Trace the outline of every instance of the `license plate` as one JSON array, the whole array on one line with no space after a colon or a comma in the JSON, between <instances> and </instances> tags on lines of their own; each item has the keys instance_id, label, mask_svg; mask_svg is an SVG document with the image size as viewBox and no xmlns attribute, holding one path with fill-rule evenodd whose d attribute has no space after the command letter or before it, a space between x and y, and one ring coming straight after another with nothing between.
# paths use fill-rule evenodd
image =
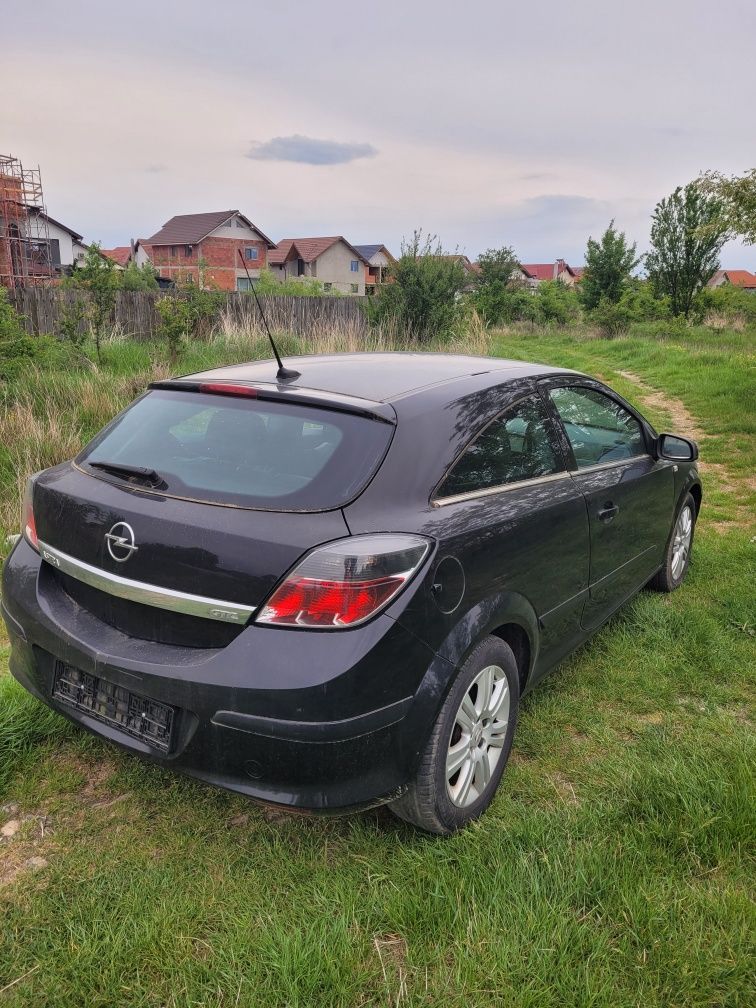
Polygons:
<instances>
[{"instance_id":1,"label":"license plate","mask_svg":"<svg viewBox=\"0 0 756 1008\"><path fill-rule=\"evenodd\" d=\"M58 661L56 667L55 682L53 692L54 698L104 723L112 726L164 752L170 750L175 713L173 708L137 694L101 678L91 675Z\"/></svg>"}]
</instances>

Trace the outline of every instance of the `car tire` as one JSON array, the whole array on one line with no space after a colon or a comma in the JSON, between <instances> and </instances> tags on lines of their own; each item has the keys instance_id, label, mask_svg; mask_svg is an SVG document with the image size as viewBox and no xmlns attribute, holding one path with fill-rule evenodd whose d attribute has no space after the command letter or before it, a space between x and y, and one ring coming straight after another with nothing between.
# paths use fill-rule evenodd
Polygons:
<instances>
[{"instance_id":1,"label":"car tire","mask_svg":"<svg viewBox=\"0 0 756 1008\"><path fill-rule=\"evenodd\" d=\"M440 710L416 773L406 792L389 806L396 816L432 834L450 835L479 817L489 805L496 791L511 750L519 706L519 671L512 650L499 638L488 636L474 648L459 671Z\"/></svg>"},{"instance_id":2,"label":"car tire","mask_svg":"<svg viewBox=\"0 0 756 1008\"><path fill-rule=\"evenodd\" d=\"M687 494L677 513L667 545L665 553L664 564L651 581L649 586L655 590L668 593L674 591L682 584L689 567L697 514L695 500L691 494Z\"/></svg>"}]
</instances>

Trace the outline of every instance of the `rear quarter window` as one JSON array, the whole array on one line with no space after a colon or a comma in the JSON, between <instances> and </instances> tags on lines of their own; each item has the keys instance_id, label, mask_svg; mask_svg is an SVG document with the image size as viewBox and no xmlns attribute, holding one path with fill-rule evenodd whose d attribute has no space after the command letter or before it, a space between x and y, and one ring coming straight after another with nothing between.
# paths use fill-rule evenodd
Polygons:
<instances>
[{"instance_id":1,"label":"rear quarter window","mask_svg":"<svg viewBox=\"0 0 756 1008\"><path fill-rule=\"evenodd\" d=\"M378 468L390 443L393 427L387 423L347 413L308 406L185 391L151 390L97 437L77 459L78 464L107 463L153 469L164 482L163 492L176 497L266 510L315 511L341 507L362 491ZM90 469L91 474L118 482L118 478Z\"/></svg>"}]
</instances>

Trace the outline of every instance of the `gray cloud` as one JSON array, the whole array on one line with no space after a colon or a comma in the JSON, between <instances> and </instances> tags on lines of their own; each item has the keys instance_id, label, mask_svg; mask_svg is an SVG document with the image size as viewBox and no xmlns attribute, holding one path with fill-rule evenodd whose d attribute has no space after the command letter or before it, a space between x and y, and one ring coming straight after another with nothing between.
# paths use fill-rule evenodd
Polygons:
<instances>
[{"instance_id":1,"label":"gray cloud","mask_svg":"<svg viewBox=\"0 0 756 1008\"><path fill-rule=\"evenodd\" d=\"M374 157L378 153L377 149L367 143L352 143L313 138L297 134L284 137L275 137L265 142L254 141L246 156L253 160L282 161L315 165L327 165L344 164L362 158Z\"/></svg>"}]
</instances>

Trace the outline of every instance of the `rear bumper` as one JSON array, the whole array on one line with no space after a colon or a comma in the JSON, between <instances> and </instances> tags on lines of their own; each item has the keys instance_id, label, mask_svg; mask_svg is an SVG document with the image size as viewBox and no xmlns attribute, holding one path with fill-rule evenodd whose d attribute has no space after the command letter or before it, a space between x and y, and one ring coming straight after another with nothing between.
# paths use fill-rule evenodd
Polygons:
<instances>
[{"instance_id":1,"label":"rear bumper","mask_svg":"<svg viewBox=\"0 0 756 1008\"><path fill-rule=\"evenodd\" d=\"M367 806L397 796L410 778L432 727L442 687L452 668L386 614L355 630L328 633L250 626L225 648L209 650L162 645L131 638L95 618L66 595L28 544L23 540L16 545L4 568L2 613L11 639L10 671L23 686L49 706L90 731L147 760L259 800L317 811L336 811ZM61 662L177 710L172 746L166 755L119 729L52 697L56 666Z\"/></svg>"}]
</instances>

